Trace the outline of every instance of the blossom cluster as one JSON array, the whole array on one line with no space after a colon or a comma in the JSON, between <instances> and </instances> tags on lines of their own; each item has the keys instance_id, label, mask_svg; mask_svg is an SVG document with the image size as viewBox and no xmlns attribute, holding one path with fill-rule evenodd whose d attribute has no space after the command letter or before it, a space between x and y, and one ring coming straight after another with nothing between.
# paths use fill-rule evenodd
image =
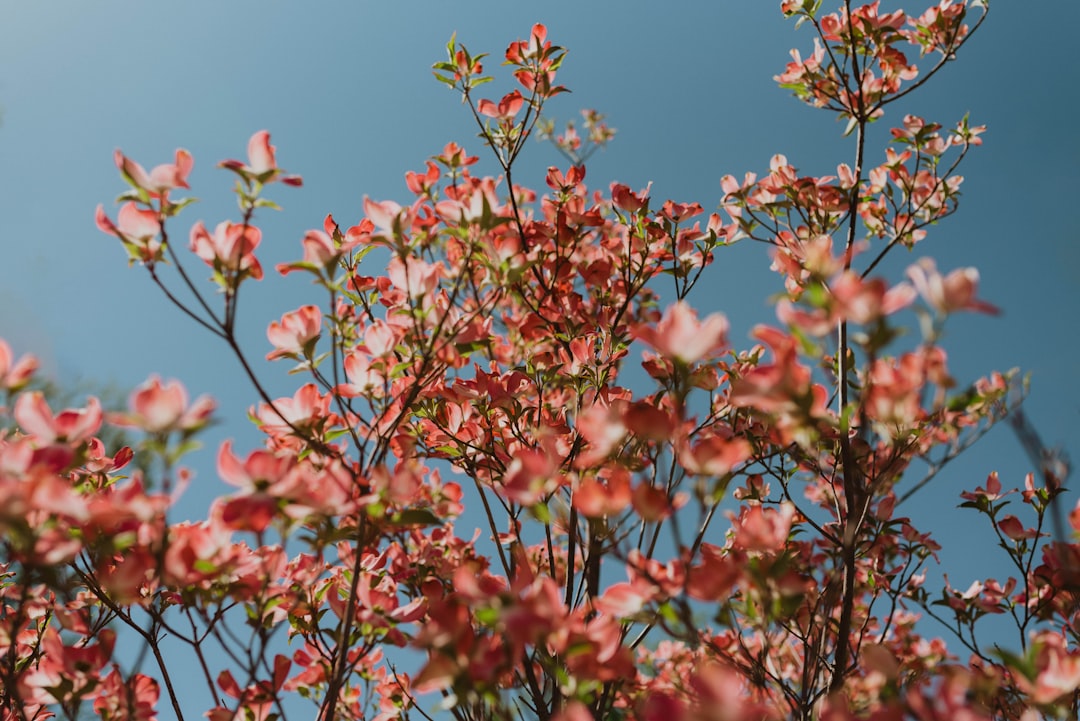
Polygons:
<instances>
[{"instance_id":1,"label":"blossom cluster","mask_svg":"<svg viewBox=\"0 0 1080 721\"><path fill-rule=\"evenodd\" d=\"M266 130L250 138L247 160L219 164L238 177L239 219L190 226L189 250L209 271L216 296L200 290L168 235L190 203L191 152L148 172L118 151L115 163L129 186L115 221L99 206L95 219L191 318L230 347L257 394L249 414L264 436L263 446L243 453L227 440L217 447L217 475L232 488L199 522L172 519L173 503L192 475L181 462L212 421L214 402L154 376L132 392L125 413L105 413L98 400L59 410L32 383L37 362L0 342L0 385L11 401L0 438L0 719L74 718L90 708L102 718L148 720L192 710L216 721L283 718L294 696L314 703L317 719L407 719L447 710L457 718L628 719L675 721L766 719L1028 719L1075 715L1080 698L1080 505L1049 540L1064 480L1051 472L1026 478L1016 508L996 474L960 500L987 520L1015 574L931 591L926 577L940 546L898 509L912 491L911 466L940 469L1010 410L1010 376L994 373L963 389L950 374L941 329L957 312L997 312L979 296L977 270L941 272L929 258L910 263L900 283L875 272L895 248L912 247L959 205L957 166L982 132L962 120L952 132L911 114L902 118L880 165L838 164L835 176L805 177L782 154L772 157L767 175L723 176L718 213L618 183L590 189L583 157L613 137L599 113L586 112L587 146L571 125L561 137L540 119L565 55L538 24L504 53L516 88L498 98L479 98L485 60L452 39L435 77L462 96L503 175L480 175L478 158L453 142L404 178L408 201L364 199L362 215L343 224L330 215L300 238L301 258L275 270L311 279L320 297L270 321L261 355L301 378L291 396L271 397L236 335L236 302L245 284L264 279L258 213L277 206L264 196L268 186L302 182L281 169ZM816 0L785 0L783 13L810 22L818 37L811 59L797 55L778 80L801 98L849 118L861 160L872 122L922 74L896 46L913 43L922 55L953 57L982 20L967 24L980 3L944 0L917 16L868 5L823 15ZM758 326L748 349L733 341L725 314L697 312L688 299L718 253L747 237L768 244L783 286L774 324ZM550 139L572 164L548 169L539 191L512 182L513 165L533 132ZM1011 616L1019 632L1020 650L991 652L979 643L986 616ZM165 634L192 658L203 703L177 691L178 661L160 645ZM133 639L157 662L154 670L125 667L117 638ZM964 661L923 625L936 617L971 651ZM112 425L143 434L135 447L106 448L101 436ZM187 305L168 290L165 263L197 298ZM910 312L922 331L913 348L896 343ZM381 256L386 270L371 276L364 260ZM130 469L135 452L156 462ZM626 370L639 360L645 383Z\"/></svg>"}]
</instances>

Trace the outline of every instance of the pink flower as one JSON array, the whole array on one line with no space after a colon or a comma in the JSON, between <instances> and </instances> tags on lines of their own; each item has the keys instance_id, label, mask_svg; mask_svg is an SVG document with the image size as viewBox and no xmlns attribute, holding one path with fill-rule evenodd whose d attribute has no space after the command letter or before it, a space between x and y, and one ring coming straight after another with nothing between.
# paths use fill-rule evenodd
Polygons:
<instances>
[{"instance_id":1,"label":"pink flower","mask_svg":"<svg viewBox=\"0 0 1080 721\"><path fill-rule=\"evenodd\" d=\"M118 225L114 224L105 213L103 205L98 205L95 215L96 224L101 231L118 237L124 245L132 262L154 263L162 258L163 246L158 238L161 228L157 212L149 209L141 209L133 202L128 202L121 207L118 217Z\"/></svg>"},{"instance_id":2,"label":"pink flower","mask_svg":"<svg viewBox=\"0 0 1080 721\"><path fill-rule=\"evenodd\" d=\"M387 266L387 275L395 287L408 293L409 297L415 299L430 294L437 288L440 278L444 273L444 268L442 263L431 264L419 259L404 261L400 258L395 256Z\"/></svg>"},{"instance_id":3,"label":"pink flower","mask_svg":"<svg viewBox=\"0 0 1080 721\"><path fill-rule=\"evenodd\" d=\"M729 326L727 319L721 314L712 314L703 321L699 322L695 311L684 301L679 301L667 309L659 323L654 327L646 325L639 326L635 331L636 338L654 347L662 356L680 361L685 364L691 364L712 353L726 344L726 336Z\"/></svg>"},{"instance_id":4,"label":"pink flower","mask_svg":"<svg viewBox=\"0 0 1080 721\"><path fill-rule=\"evenodd\" d=\"M516 90L504 96L497 104L491 100L485 99L480 100L477 106L477 111L481 114L502 121L511 121L514 117L521 109L524 103L524 99L519 90Z\"/></svg>"},{"instance_id":5,"label":"pink flower","mask_svg":"<svg viewBox=\"0 0 1080 721\"><path fill-rule=\"evenodd\" d=\"M627 186L616 183L613 183L611 187L611 195L613 204L618 208L628 213L635 214L648 207L650 186L636 194Z\"/></svg>"},{"instance_id":6,"label":"pink flower","mask_svg":"<svg viewBox=\"0 0 1080 721\"><path fill-rule=\"evenodd\" d=\"M510 44L506 52L506 59L510 64L521 65L527 64L531 60L538 60L546 49L551 47L550 42L546 42L547 29L545 25L537 23L532 28L530 39L526 41L519 40Z\"/></svg>"},{"instance_id":7,"label":"pink flower","mask_svg":"<svg viewBox=\"0 0 1080 721\"><path fill-rule=\"evenodd\" d=\"M278 456L265 449L254 450L243 463L233 454L231 441L227 441L220 447L217 463L218 474L225 481L241 490L241 495L227 500L222 507L222 520L232 530L264 531L272 522L278 511L278 498L289 495L295 483L296 475L291 473L295 463L286 456Z\"/></svg>"},{"instance_id":8,"label":"pink flower","mask_svg":"<svg viewBox=\"0 0 1080 721\"><path fill-rule=\"evenodd\" d=\"M102 680L100 692L94 700L94 711L103 718L132 721L150 721L156 717L155 709L160 695L160 690L156 681L148 676L137 673L124 680L115 664L112 672Z\"/></svg>"},{"instance_id":9,"label":"pink flower","mask_svg":"<svg viewBox=\"0 0 1080 721\"><path fill-rule=\"evenodd\" d=\"M280 321L272 321L267 331L268 340L276 349L267 355L267 360L282 358L297 358L307 354L307 346L320 335L322 317L319 307L312 305L306 305L296 310L284 314Z\"/></svg>"},{"instance_id":10,"label":"pink flower","mask_svg":"<svg viewBox=\"0 0 1080 721\"><path fill-rule=\"evenodd\" d=\"M322 396L314 382L303 386L291 397L277 398L272 406L262 403L254 413L264 430L270 433L282 433L291 432L292 428L308 429L323 421L328 419L330 396Z\"/></svg>"},{"instance_id":11,"label":"pink flower","mask_svg":"<svg viewBox=\"0 0 1080 721\"><path fill-rule=\"evenodd\" d=\"M171 380L163 384L159 376L153 374L149 379L136 389L128 398L129 413L110 418L115 424L133 426L151 433L162 433L176 430L191 431L202 427L207 423L215 407L214 401L208 396L202 396L189 406L187 391L179 381Z\"/></svg>"},{"instance_id":12,"label":"pink flower","mask_svg":"<svg viewBox=\"0 0 1080 721\"><path fill-rule=\"evenodd\" d=\"M648 589L639 587L627 582L623 582L612 585L605 590L602 596L594 601L595 607L601 612L616 618L624 619L634 616L644 609L653 594Z\"/></svg>"},{"instance_id":13,"label":"pink flower","mask_svg":"<svg viewBox=\"0 0 1080 721\"><path fill-rule=\"evenodd\" d=\"M1034 640L1029 656L1032 662L1034 679L1030 679L1023 673L1013 674L1018 686L1029 695L1036 704L1048 704L1056 702L1063 697L1072 698L1080 684L1080 652L1070 648L1061 636L1047 632L1041 632Z\"/></svg>"},{"instance_id":14,"label":"pink flower","mask_svg":"<svg viewBox=\"0 0 1080 721\"><path fill-rule=\"evenodd\" d=\"M369 354L358 349L345 356L344 367L348 382L338 386L335 392L339 393L346 397L354 397L359 395L370 394L374 397L381 397L383 388L386 381L385 374L381 363L373 364Z\"/></svg>"},{"instance_id":15,"label":"pink flower","mask_svg":"<svg viewBox=\"0 0 1080 721\"><path fill-rule=\"evenodd\" d=\"M23 431L36 437L40 443L47 445L57 442L77 443L92 438L100 427L103 419L103 414L99 401L95 398L90 398L85 408L79 409L67 409L54 416L43 394L37 391L21 395L16 403L14 414L16 419Z\"/></svg>"},{"instance_id":16,"label":"pink flower","mask_svg":"<svg viewBox=\"0 0 1080 721\"><path fill-rule=\"evenodd\" d=\"M765 508L760 505L754 505L743 509L737 518L732 516L735 535L733 544L737 548L748 551L777 551L783 548L787 542L795 514L795 507L789 503L782 503L779 509Z\"/></svg>"},{"instance_id":17,"label":"pink flower","mask_svg":"<svg viewBox=\"0 0 1080 721\"><path fill-rule=\"evenodd\" d=\"M1025 528L1020 520L1014 515L1010 514L1001 519L997 524L998 528L1002 533L1013 541L1018 541L1034 539L1041 535L1035 528Z\"/></svg>"},{"instance_id":18,"label":"pink flower","mask_svg":"<svg viewBox=\"0 0 1080 721\"><path fill-rule=\"evenodd\" d=\"M746 440L740 437L726 437L722 434L714 433L698 439L692 446L688 439L682 444L679 454L679 463L692 474L714 476L724 476L736 466L747 460L752 455L752 448Z\"/></svg>"},{"instance_id":19,"label":"pink flower","mask_svg":"<svg viewBox=\"0 0 1080 721\"><path fill-rule=\"evenodd\" d=\"M136 162L124 156L120 150L115 151L114 160L126 181L135 187L145 191L152 197L166 199L170 190L177 188L189 188L187 178L193 167L193 158L189 152L178 148L175 155L175 163L158 165L148 173Z\"/></svg>"},{"instance_id":20,"label":"pink flower","mask_svg":"<svg viewBox=\"0 0 1080 721\"><path fill-rule=\"evenodd\" d=\"M0 338L0 388L9 391L18 390L27 384L38 366L38 362L36 358L28 354L15 361L10 347L4 340Z\"/></svg>"},{"instance_id":21,"label":"pink flower","mask_svg":"<svg viewBox=\"0 0 1080 721\"><path fill-rule=\"evenodd\" d=\"M303 258L305 263L324 268L336 263L342 251L335 247L333 239L325 232L317 230L309 230L302 240L302 245L304 254Z\"/></svg>"},{"instance_id":22,"label":"pink flower","mask_svg":"<svg viewBox=\"0 0 1080 721\"><path fill-rule=\"evenodd\" d=\"M262 279L262 267L253 253L261 241L261 232L256 226L237 224L227 221L218 224L211 235L200 220L193 227L190 234L190 249L215 270L230 273L245 273L257 280Z\"/></svg>"},{"instance_id":23,"label":"pink flower","mask_svg":"<svg viewBox=\"0 0 1080 721\"><path fill-rule=\"evenodd\" d=\"M363 203L366 221L372 224L372 230L377 231L377 237L389 239L401 235L410 231L416 219L418 204L404 208L399 204L393 201L386 201L378 202L365 197Z\"/></svg>"},{"instance_id":24,"label":"pink flower","mask_svg":"<svg viewBox=\"0 0 1080 721\"><path fill-rule=\"evenodd\" d=\"M263 130L255 133L250 139L248 145L248 157L249 161L246 165L237 160L228 160L220 162L220 167L230 169L246 178L264 184L280 180L284 184L298 187L302 185L302 177L294 175L286 175L277 167L275 154L277 149L271 144L269 131Z\"/></svg>"},{"instance_id":25,"label":"pink flower","mask_svg":"<svg viewBox=\"0 0 1080 721\"><path fill-rule=\"evenodd\" d=\"M974 492L961 492L960 497L968 501L978 502L979 500L984 498L986 502L991 503L1000 499L1014 492L1010 491L1002 493L1002 485L999 479L998 473L995 471L989 474L987 480L985 489L981 487L977 487Z\"/></svg>"},{"instance_id":26,"label":"pink flower","mask_svg":"<svg viewBox=\"0 0 1080 721\"><path fill-rule=\"evenodd\" d=\"M169 527L169 544L164 557L163 579L164 583L185 586L198 584L225 575L233 564L230 548L231 533L217 518L197 523L183 522Z\"/></svg>"},{"instance_id":27,"label":"pink flower","mask_svg":"<svg viewBox=\"0 0 1080 721\"><path fill-rule=\"evenodd\" d=\"M943 278L939 273L933 260L928 258L924 258L908 269L907 274L924 300L937 312L946 314L962 310L967 310L996 314L1000 312L996 307L976 298L979 276L977 269L970 268L956 269Z\"/></svg>"},{"instance_id":28,"label":"pink flower","mask_svg":"<svg viewBox=\"0 0 1080 721\"><path fill-rule=\"evenodd\" d=\"M612 470L604 485L599 479L589 476L583 478L574 490L572 501L574 508L587 517L596 518L607 516L615 516L623 511L631 503L632 495L629 473L622 469Z\"/></svg>"},{"instance_id":29,"label":"pink flower","mask_svg":"<svg viewBox=\"0 0 1080 721\"><path fill-rule=\"evenodd\" d=\"M540 502L559 487L558 460L545 450L528 448L520 450L514 455L501 480L502 494L509 500L526 506L530 506Z\"/></svg>"}]
</instances>

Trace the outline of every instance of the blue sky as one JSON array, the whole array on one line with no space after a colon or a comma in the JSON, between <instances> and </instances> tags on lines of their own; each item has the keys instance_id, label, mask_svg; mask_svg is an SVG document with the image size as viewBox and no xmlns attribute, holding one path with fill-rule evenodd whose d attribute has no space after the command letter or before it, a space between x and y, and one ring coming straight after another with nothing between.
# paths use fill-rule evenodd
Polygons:
<instances>
[{"instance_id":1,"label":"blue sky","mask_svg":"<svg viewBox=\"0 0 1080 721\"><path fill-rule=\"evenodd\" d=\"M550 112L563 119L594 106L620 131L614 145L589 163L588 181L599 189L616 179L637 188L653 182L653 196L716 206L724 173L762 172L778 151L807 174L829 174L852 153L831 115L805 107L773 83L791 47L811 48L811 35L781 18L778 2L440 2L74 2L0 2L0 274L0 333L20 352L36 352L61 382L77 377L134 386L152 372L181 379L193 394L211 393L219 400L222 422L208 441L235 436L241 449L258 442L244 417L254 397L226 349L168 305L139 267L128 268L120 244L95 229L92 210L124 189L111 159L116 147L148 167L171 160L175 147L185 147L196 157L191 192L202 200L184 213L176 230L237 218L228 175L214 168L219 159L243 157L246 141L257 129L270 129L283 167L305 177L303 189L272 188L285 213L262 215L264 268L300 256L299 238L330 212L344 225L360 219L362 197L405 200L403 176L452 139L483 156L471 119L451 92L430 76L452 32L474 52L500 53L538 21L548 24L550 38L570 51L559 80L574 92L551 103ZM954 373L965 382L994 369L1018 367L1033 374L1027 413L1050 445L1061 444L1080 461L1080 367L1075 315L1080 305L1080 241L1068 208L1075 206L1078 153L1074 5L1063 0L1032 3L995 1L988 24L946 71L875 127L870 158L880 157L886 129L908 111L950 125L970 110L973 123L989 125L984 144L965 162L961 213L943 222L912 255L897 254L885 267L893 278L918 257L932 255L942 270L973 264L982 272L981 296L1004 309L1002 317L956 316L947 329L946 345ZM999 470L1007 487L1019 484L1030 466L1009 430L1002 426L903 510L947 545L943 558L957 585L967 586L972 573L1003 574L973 513L955 510L959 490L983 483L988 470ZM775 321L767 299L781 287L762 246L745 244L722 253L691 300L701 309L726 311L740 346L754 323ZM304 279L271 275L259 286L247 286L241 305L242 338L253 357L266 354L265 324L314 297ZM514 179L542 188L542 169L561 162L552 149L534 143ZM187 507L197 509L223 488L212 479L212 459L204 455ZM281 367L260 371L277 394L294 388ZM495 82L492 96L510 89Z\"/></svg>"}]
</instances>

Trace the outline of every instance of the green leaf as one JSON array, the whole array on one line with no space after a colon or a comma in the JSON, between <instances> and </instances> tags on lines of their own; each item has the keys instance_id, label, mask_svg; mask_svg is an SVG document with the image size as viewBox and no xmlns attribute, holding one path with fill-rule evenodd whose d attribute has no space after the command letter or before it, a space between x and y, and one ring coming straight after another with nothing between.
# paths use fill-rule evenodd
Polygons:
<instances>
[{"instance_id":1,"label":"green leaf","mask_svg":"<svg viewBox=\"0 0 1080 721\"><path fill-rule=\"evenodd\" d=\"M168 209L166 213L167 216L174 216L182 210L193 203L198 202L197 198L192 197L188 198L184 198L177 201L170 201Z\"/></svg>"},{"instance_id":2,"label":"green leaf","mask_svg":"<svg viewBox=\"0 0 1080 721\"><path fill-rule=\"evenodd\" d=\"M552 517L549 507L544 503L537 503L530 507L531 514L540 522L546 524L550 523Z\"/></svg>"},{"instance_id":3,"label":"green leaf","mask_svg":"<svg viewBox=\"0 0 1080 721\"><path fill-rule=\"evenodd\" d=\"M393 523L399 525L418 525L423 526L438 525L442 525L442 521L429 509L408 509L395 514L392 518Z\"/></svg>"}]
</instances>

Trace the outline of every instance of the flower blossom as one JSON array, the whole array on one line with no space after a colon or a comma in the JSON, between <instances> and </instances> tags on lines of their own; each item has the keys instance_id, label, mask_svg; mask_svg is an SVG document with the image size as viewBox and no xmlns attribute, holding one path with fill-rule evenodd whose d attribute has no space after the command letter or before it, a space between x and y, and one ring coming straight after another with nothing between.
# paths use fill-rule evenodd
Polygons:
<instances>
[{"instance_id":1,"label":"flower blossom","mask_svg":"<svg viewBox=\"0 0 1080 721\"><path fill-rule=\"evenodd\" d=\"M173 380L163 383L159 376L151 375L149 379L132 392L128 400L129 413L110 417L111 421L119 425L138 427L150 433L160 433L178 430L189 432L205 426L215 408L215 403L208 395L201 396L190 406L187 391L179 381Z\"/></svg>"},{"instance_id":2,"label":"flower blossom","mask_svg":"<svg viewBox=\"0 0 1080 721\"><path fill-rule=\"evenodd\" d=\"M680 361L685 364L691 364L710 354L726 344L726 337L729 326L727 319L720 313L712 314L703 321L699 321L695 312L685 301L679 301L667 309L659 323L654 327L646 325L639 326L635 331L636 338L654 347L662 356Z\"/></svg>"},{"instance_id":3,"label":"flower blossom","mask_svg":"<svg viewBox=\"0 0 1080 721\"><path fill-rule=\"evenodd\" d=\"M302 177L295 175L284 175L282 170L276 164L276 147L270 144L270 135L268 131L264 130L255 133L250 139L248 145L248 165L236 160L227 160L220 163L220 167L232 170L244 177L264 184L280 180L284 184L297 187L302 185Z\"/></svg>"},{"instance_id":4,"label":"flower blossom","mask_svg":"<svg viewBox=\"0 0 1080 721\"><path fill-rule=\"evenodd\" d=\"M937 270L934 261L928 258L924 258L908 269L907 274L923 299L937 312L945 314L963 310L996 314L1000 311L994 306L976 298L979 276L977 269L969 267L955 270L943 277Z\"/></svg>"},{"instance_id":5,"label":"flower blossom","mask_svg":"<svg viewBox=\"0 0 1080 721\"><path fill-rule=\"evenodd\" d=\"M18 390L27 384L38 367L38 361L34 356L27 354L15 361L10 347L4 340L0 338L0 388L9 391Z\"/></svg>"}]
</instances>

